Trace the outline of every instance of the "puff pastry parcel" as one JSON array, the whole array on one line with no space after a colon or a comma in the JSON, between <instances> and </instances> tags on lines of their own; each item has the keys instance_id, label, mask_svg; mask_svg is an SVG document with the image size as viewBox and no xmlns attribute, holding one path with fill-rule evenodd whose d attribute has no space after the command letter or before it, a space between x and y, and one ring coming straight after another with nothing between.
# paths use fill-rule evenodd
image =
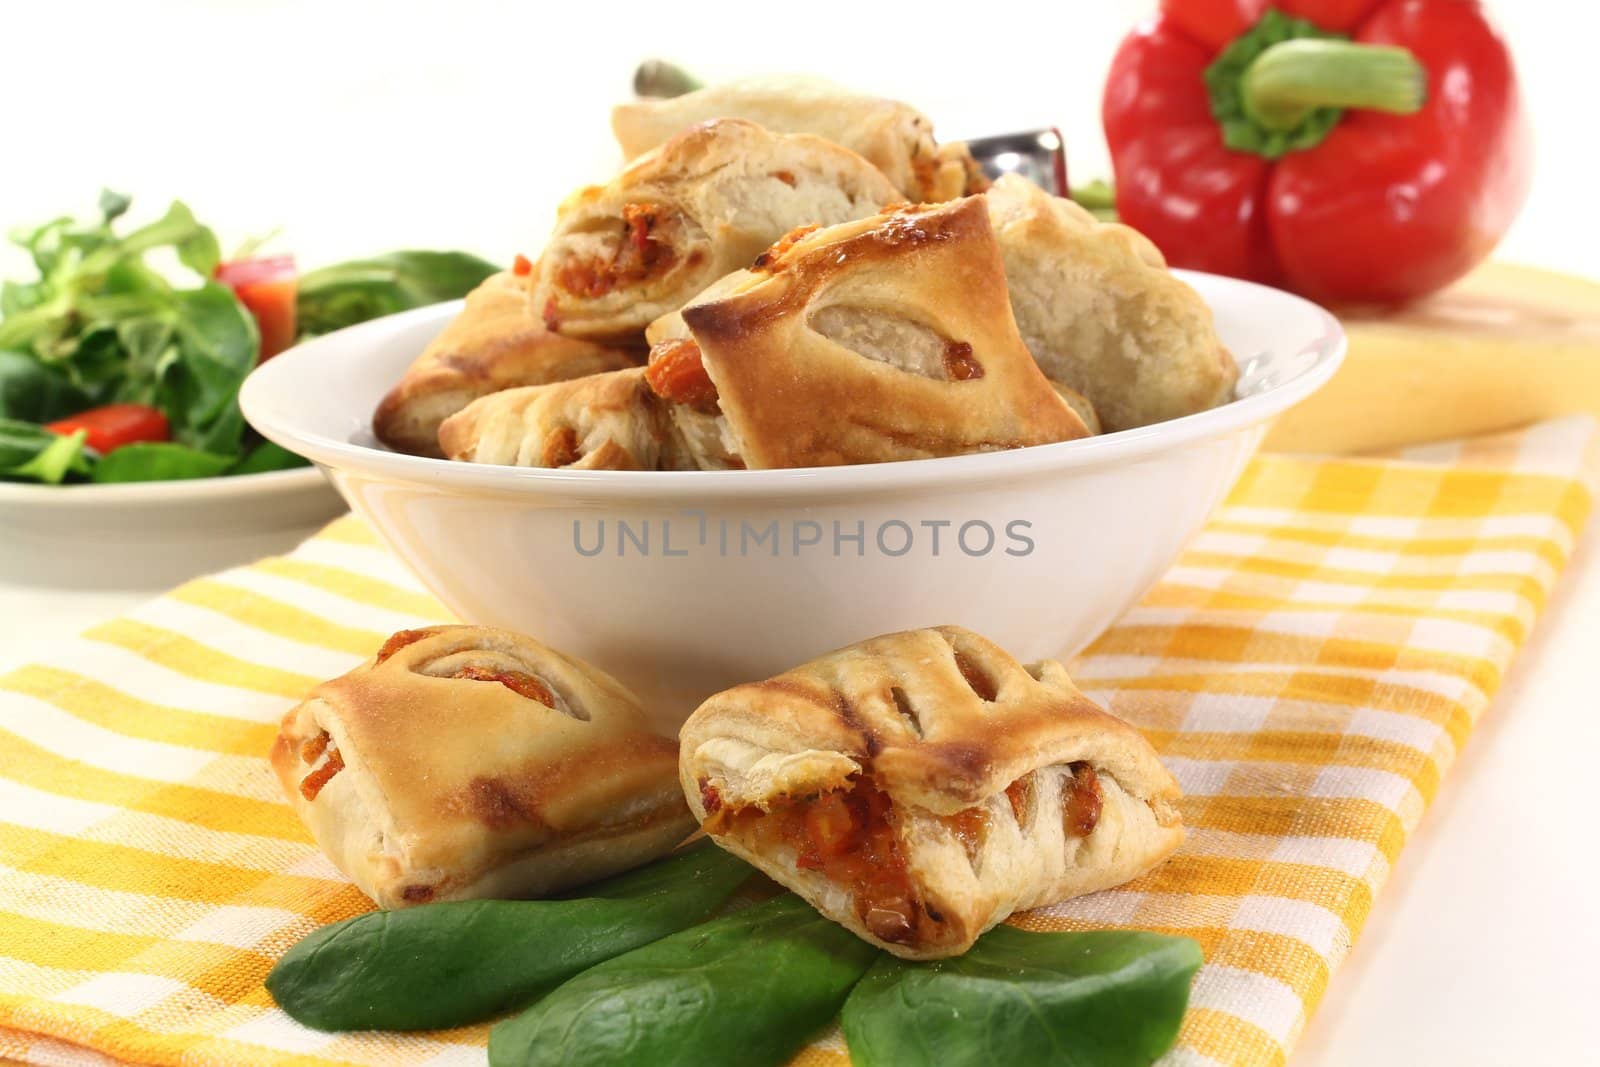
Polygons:
<instances>
[{"instance_id":1,"label":"puff pastry parcel","mask_svg":"<svg viewBox=\"0 0 1600 1067\"><path fill-rule=\"evenodd\" d=\"M648 380L664 401L685 446L701 467L786 468L889 461L961 454L1062 441L1088 435L1087 425L1046 379L1019 337L1008 300L1003 267L981 196L941 205L906 207L824 229L802 228L762 255L754 269L725 278L674 315L652 324Z\"/></svg>"},{"instance_id":2,"label":"puff pastry parcel","mask_svg":"<svg viewBox=\"0 0 1600 1067\"><path fill-rule=\"evenodd\" d=\"M550 333L529 309L526 278L503 271L488 278L468 296L462 310L429 345L377 407L373 417L374 434L391 449L435 458L442 455L437 436L440 423L476 398L506 388L564 380L641 363L643 354Z\"/></svg>"},{"instance_id":3,"label":"puff pastry parcel","mask_svg":"<svg viewBox=\"0 0 1600 1067\"><path fill-rule=\"evenodd\" d=\"M1140 426L1205 410L1231 399L1239 368L1215 333L1210 309L1193 289L1169 272L1160 253L1146 237L1125 226L1102 223L1073 201L1052 196L1022 177L1007 174L984 195L1004 258L1011 302L1023 340L1049 377L1088 397L1108 432Z\"/></svg>"},{"instance_id":4,"label":"puff pastry parcel","mask_svg":"<svg viewBox=\"0 0 1600 1067\"><path fill-rule=\"evenodd\" d=\"M735 81L702 89L670 99L643 99L617 106L612 113L612 128L626 158L631 159L656 147L692 124L718 118L744 118L776 133L814 134L858 153L883 172L907 200L937 202L980 190L988 184L963 143L937 145L929 118L907 104L850 91L819 79L791 75Z\"/></svg>"},{"instance_id":5,"label":"puff pastry parcel","mask_svg":"<svg viewBox=\"0 0 1600 1067\"><path fill-rule=\"evenodd\" d=\"M869 215L901 195L880 171L856 153L814 136L773 134L750 122L726 118L692 127L635 161L608 184L579 190L562 205L555 231L547 244L532 286L533 307L551 329L570 336L613 341L633 341L651 320L674 310L723 274L748 265L758 253L795 226L808 223L832 224Z\"/></svg>"},{"instance_id":6,"label":"puff pastry parcel","mask_svg":"<svg viewBox=\"0 0 1600 1067\"><path fill-rule=\"evenodd\" d=\"M687 720L680 733L682 783L695 814L711 837L871 943L909 959L937 958L962 953L986 930L1013 913L1123 883L1162 862L1182 841L1177 785L1136 730L1089 702L1054 661L1023 667L990 641L961 628L943 627L881 636L837 651L766 681L738 686L711 697Z\"/></svg>"},{"instance_id":7,"label":"puff pastry parcel","mask_svg":"<svg viewBox=\"0 0 1600 1067\"><path fill-rule=\"evenodd\" d=\"M284 718L270 758L285 791L330 859L382 908L395 908L435 900L542 895L639 865L670 850L694 829L676 778L676 743L648 729L644 711L619 683L597 670L517 634L485 627L442 626L397 633L374 658L344 676L322 684Z\"/></svg>"},{"instance_id":8,"label":"puff pastry parcel","mask_svg":"<svg viewBox=\"0 0 1600 1067\"><path fill-rule=\"evenodd\" d=\"M502 391L477 400L441 424L438 437L446 456L454 460L528 467L583 469L654 470L690 466L677 446L663 407L646 382L644 368L631 368L569 381Z\"/></svg>"}]
</instances>

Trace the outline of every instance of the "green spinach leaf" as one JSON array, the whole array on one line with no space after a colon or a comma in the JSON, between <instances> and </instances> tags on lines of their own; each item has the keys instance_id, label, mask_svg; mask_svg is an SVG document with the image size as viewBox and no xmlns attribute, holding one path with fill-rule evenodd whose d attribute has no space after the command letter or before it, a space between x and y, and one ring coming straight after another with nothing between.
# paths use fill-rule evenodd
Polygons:
<instances>
[{"instance_id":1,"label":"green spinach leaf","mask_svg":"<svg viewBox=\"0 0 1600 1067\"><path fill-rule=\"evenodd\" d=\"M1035 934L1004 925L989 931L965 956L916 964L885 955L856 987L843 1009L842 1023L854 1067L985 1067L992 1064L1049 1063L1073 1067L1130 1067L1150 1064L1172 1045L1186 1009L1191 979L1203 961L1200 948L1193 940L1133 931Z\"/></svg>"},{"instance_id":2,"label":"green spinach leaf","mask_svg":"<svg viewBox=\"0 0 1600 1067\"><path fill-rule=\"evenodd\" d=\"M301 338L319 335L385 315L463 297L499 268L480 258L463 252L404 251L348 262L314 270L300 277L297 303Z\"/></svg>"},{"instance_id":3,"label":"green spinach leaf","mask_svg":"<svg viewBox=\"0 0 1600 1067\"><path fill-rule=\"evenodd\" d=\"M598 965L575 977L521 1014L492 1028L489 1044L490 1067L597 1067L627 1064L631 1067L758 1067L781 1064L835 1015L851 989L871 964L877 950L790 893L770 901L674 935Z\"/></svg>"},{"instance_id":4,"label":"green spinach leaf","mask_svg":"<svg viewBox=\"0 0 1600 1067\"><path fill-rule=\"evenodd\" d=\"M98 483L111 483L174 480L213 477L223 474L234 462L231 456L219 455L172 442L141 442L123 446L102 456L92 470L92 480Z\"/></svg>"},{"instance_id":5,"label":"green spinach leaf","mask_svg":"<svg viewBox=\"0 0 1600 1067\"><path fill-rule=\"evenodd\" d=\"M482 900L429 904L391 912L374 912L317 930L290 949L266 978L266 987L284 1011L305 1025L324 1030L385 1029L436 1029L478 1021L527 1003L589 967L702 921L753 872L741 861L709 843L589 888L585 897L540 901Z\"/></svg>"}]
</instances>

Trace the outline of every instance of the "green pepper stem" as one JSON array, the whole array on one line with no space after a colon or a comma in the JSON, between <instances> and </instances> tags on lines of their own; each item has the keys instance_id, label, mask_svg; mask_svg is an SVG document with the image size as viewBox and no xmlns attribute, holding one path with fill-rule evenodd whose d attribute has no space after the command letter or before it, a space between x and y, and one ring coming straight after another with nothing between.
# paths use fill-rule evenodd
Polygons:
<instances>
[{"instance_id":1,"label":"green pepper stem","mask_svg":"<svg viewBox=\"0 0 1600 1067\"><path fill-rule=\"evenodd\" d=\"M1365 108L1407 115L1420 110L1426 99L1426 70L1408 50L1399 47L1361 44L1335 39L1296 38L1271 45L1251 62L1239 83L1243 110L1255 122L1270 130L1292 130L1318 107Z\"/></svg>"},{"instance_id":2,"label":"green pepper stem","mask_svg":"<svg viewBox=\"0 0 1600 1067\"><path fill-rule=\"evenodd\" d=\"M1096 179L1086 184L1074 187L1069 190L1069 197L1080 206L1086 209L1100 221L1117 222L1114 188L1105 180Z\"/></svg>"}]
</instances>

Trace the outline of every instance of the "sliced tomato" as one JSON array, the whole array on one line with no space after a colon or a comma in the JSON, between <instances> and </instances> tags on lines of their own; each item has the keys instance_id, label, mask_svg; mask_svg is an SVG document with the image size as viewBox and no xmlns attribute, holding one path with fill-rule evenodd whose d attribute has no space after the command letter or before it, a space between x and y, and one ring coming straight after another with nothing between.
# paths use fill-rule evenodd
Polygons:
<instances>
[{"instance_id":1,"label":"sliced tomato","mask_svg":"<svg viewBox=\"0 0 1600 1067\"><path fill-rule=\"evenodd\" d=\"M140 404L120 403L96 408L47 424L46 429L66 436L83 429L86 434L85 442L91 448L103 455L125 445L140 442L160 442L169 440L168 418L160 410Z\"/></svg>"},{"instance_id":2,"label":"sliced tomato","mask_svg":"<svg viewBox=\"0 0 1600 1067\"><path fill-rule=\"evenodd\" d=\"M216 280L232 289L239 301L251 312L257 323L261 341L260 360L264 361L293 345L297 332L297 289L298 277L293 257L285 255L241 260L220 264L215 271Z\"/></svg>"}]
</instances>

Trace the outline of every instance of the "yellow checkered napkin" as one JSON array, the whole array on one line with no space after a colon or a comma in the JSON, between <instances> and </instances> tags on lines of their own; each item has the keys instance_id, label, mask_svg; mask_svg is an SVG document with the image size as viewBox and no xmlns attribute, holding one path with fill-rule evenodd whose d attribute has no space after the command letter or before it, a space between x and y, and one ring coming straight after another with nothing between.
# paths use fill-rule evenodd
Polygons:
<instances>
[{"instance_id":1,"label":"yellow checkered napkin","mask_svg":"<svg viewBox=\"0 0 1600 1067\"><path fill-rule=\"evenodd\" d=\"M1282 1063L1363 923L1388 870L1536 616L1571 549L1589 505L1595 425L1579 418L1377 461L1261 457L1166 580L1078 660L1073 674L1088 693L1147 732L1184 787L1188 841L1174 859L1141 881L1021 918L1032 929L1134 926L1196 937L1206 954L1172 1065ZM485 1028L421 1035L323 1035L299 1027L274 1009L260 983L275 958L311 929L370 907L320 854L281 796L264 760L278 717L313 683L351 668L393 630L439 620L445 614L355 520L340 520L292 554L188 584L0 679L0 1056L35 1062L481 1064ZM843 1044L835 1030L801 1054L802 1064L843 1064Z\"/></svg>"}]
</instances>

